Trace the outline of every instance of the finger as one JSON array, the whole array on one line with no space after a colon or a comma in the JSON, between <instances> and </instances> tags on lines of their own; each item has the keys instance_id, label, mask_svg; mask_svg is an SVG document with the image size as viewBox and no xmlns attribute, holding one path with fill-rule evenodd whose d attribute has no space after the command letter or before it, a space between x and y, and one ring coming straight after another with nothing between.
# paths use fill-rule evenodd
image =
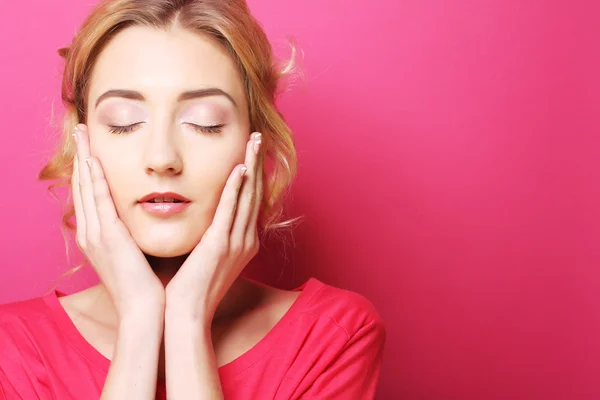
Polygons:
<instances>
[{"instance_id":1,"label":"finger","mask_svg":"<svg viewBox=\"0 0 600 400\"><path fill-rule=\"evenodd\" d=\"M244 239L252 211L255 200L256 194L255 190L258 164L255 149L260 146L261 140L261 134L255 132L248 142L246 148L246 154L245 165L249 168L244 181L239 196L238 205L234 219L233 226L230 233L232 241L239 244Z\"/></svg>"},{"instance_id":2,"label":"finger","mask_svg":"<svg viewBox=\"0 0 600 400\"><path fill-rule=\"evenodd\" d=\"M218 205L210 229L222 237L229 237L229 234L237 207L239 193L247 167L242 164L237 166L236 166L230 175L226 183Z\"/></svg>"},{"instance_id":3,"label":"finger","mask_svg":"<svg viewBox=\"0 0 600 400\"><path fill-rule=\"evenodd\" d=\"M119 220L106 178L99 160L93 157L89 157L91 168L90 172L94 197L100 227L103 231L110 228Z\"/></svg>"},{"instance_id":4,"label":"finger","mask_svg":"<svg viewBox=\"0 0 600 400\"><path fill-rule=\"evenodd\" d=\"M247 229L246 236L246 240L251 240L257 232L256 232L258 224L258 218L263 201L264 191L263 179L264 169L264 152L261 152L259 155L256 177L255 193L256 193L255 201L249 223Z\"/></svg>"},{"instance_id":5,"label":"finger","mask_svg":"<svg viewBox=\"0 0 600 400\"><path fill-rule=\"evenodd\" d=\"M85 221L86 230L88 239L90 232L99 233L99 223L93 193L90 171L87 159L90 157L89 138L85 125L79 124L76 128L76 132L78 139L78 147L77 154L78 160L80 160L78 167L79 189Z\"/></svg>"},{"instance_id":6,"label":"finger","mask_svg":"<svg viewBox=\"0 0 600 400\"><path fill-rule=\"evenodd\" d=\"M76 154L74 158L73 171L71 181L71 186L74 209L76 220L76 226L77 232L85 233L85 217L79 187L79 162Z\"/></svg>"}]
</instances>

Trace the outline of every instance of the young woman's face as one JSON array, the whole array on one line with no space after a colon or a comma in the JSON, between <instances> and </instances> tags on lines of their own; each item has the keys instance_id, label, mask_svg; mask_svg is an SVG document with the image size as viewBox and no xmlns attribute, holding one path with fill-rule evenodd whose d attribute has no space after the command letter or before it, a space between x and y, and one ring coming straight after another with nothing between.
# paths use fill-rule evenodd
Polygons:
<instances>
[{"instance_id":1,"label":"young woman's face","mask_svg":"<svg viewBox=\"0 0 600 400\"><path fill-rule=\"evenodd\" d=\"M193 249L211 223L227 178L235 166L244 161L245 147L250 135L248 108L243 84L233 60L226 50L208 38L177 28L166 32L144 27L130 27L117 34L100 55L94 68L90 84L87 110L91 152L102 164L118 214L128 228L141 250L148 254L159 257L172 257L188 253ZM153 193L175 192L190 201L181 210L174 204L153 204L140 202L146 195Z\"/></svg>"}]
</instances>

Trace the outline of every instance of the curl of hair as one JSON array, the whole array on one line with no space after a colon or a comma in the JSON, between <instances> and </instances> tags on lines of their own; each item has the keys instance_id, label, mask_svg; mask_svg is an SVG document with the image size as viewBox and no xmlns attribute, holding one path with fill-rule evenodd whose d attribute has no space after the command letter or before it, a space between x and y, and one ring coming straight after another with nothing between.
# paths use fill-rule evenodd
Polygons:
<instances>
[{"instance_id":1,"label":"curl of hair","mask_svg":"<svg viewBox=\"0 0 600 400\"><path fill-rule=\"evenodd\" d=\"M276 106L276 100L281 91L282 79L296 72L295 63L296 51L294 43L290 41L292 52L289 62L281 63L274 59L271 45L258 21L252 16L244 0L103 0L95 6L82 25L69 46L58 50L59 55L65 59L61 91L61 97L65 109L61 128L62 132L53 155L39 173L39 180L56 181L48 188L53 197L58 198L53 191L56 187L71 186L71 177L75 152L75 144L71 134L78 123L86 123L87 98L90 79L95 63L102 51L112 38L125 28L132 26L145 26L165 30L176 24L189 31L209 36L227 49L236 63L244 85L248 103L251 130L262 132L266 160L271 161L272 169L265 169L263 202L258 223L262 237L273 233L282 239L281 229L292 227L301 217L285 220L285 200L296 173L297 161L294 139L291 130ZM67 232L76 229L71 220L75 213L70 194L64 207L61 227L69 255ZM73 273L82 267L84 263L62 275Z\"/></svg>"}]
</instances>

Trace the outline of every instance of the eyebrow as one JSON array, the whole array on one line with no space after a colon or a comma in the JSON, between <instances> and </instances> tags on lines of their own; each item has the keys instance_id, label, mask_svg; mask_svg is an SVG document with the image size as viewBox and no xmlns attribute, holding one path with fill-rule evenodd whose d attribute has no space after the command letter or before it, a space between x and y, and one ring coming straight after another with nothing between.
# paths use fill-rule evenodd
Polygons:
<instances>
[{"instance_id":1,"label":"eyebrow","mask_svg":"<svg viewBox=\"0 0 600 400\"><path fill-rule=\"evenodd\" d=\"M183 92L179 96L177 100L179 102L192 99L219 95L228 98L236 108L238 106L233 97L221 89L214 87L211 88L206 88ZM145 97L139 92L131 90L117 89L109 90L98 97L95 106L97 108L100 102L106 98L117 97L134 100L145 101Z\"/></svg>"}]
</instances>

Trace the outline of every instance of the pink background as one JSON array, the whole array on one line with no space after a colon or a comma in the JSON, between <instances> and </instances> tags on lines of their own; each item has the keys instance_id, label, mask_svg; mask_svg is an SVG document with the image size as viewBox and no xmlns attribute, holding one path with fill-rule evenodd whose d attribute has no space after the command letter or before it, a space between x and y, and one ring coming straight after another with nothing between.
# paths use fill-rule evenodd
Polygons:
<instances>
[{"instance_id":1,"label":"pink background","mask_svg":"<svg viewBox=\"0 0 600 400\"><path fill-rule=\"evenodd\" d=\"M346 0L249 1L276 48L285 50L285 37L294 34L305 53L306 82L299 84L281 100L281 106L297 136L300 164L292 205L293 213L306 215L286 253L272 248L248 272L285 289L300 285L311 274L328 283L359 292L372 300L388 324L388 340L378 398L385 399L600 399L600 259L597 248L600 238L599 91L598 8L593 1L490 1L402 0L350 2ZM88 1L0 1L0 105L3 135L0 155L3 185L0 215L4 259L0 281L0 303L41 295L60 273L77 264L78 256L67 261L59 227L61 210L35 178L53 143L50 116L53 101L59 106L60 62L55 49L68 43L89 9ZM96 281L86 271L62 282L60 288L71 292Z\"/></svg>"}]
</instances>

